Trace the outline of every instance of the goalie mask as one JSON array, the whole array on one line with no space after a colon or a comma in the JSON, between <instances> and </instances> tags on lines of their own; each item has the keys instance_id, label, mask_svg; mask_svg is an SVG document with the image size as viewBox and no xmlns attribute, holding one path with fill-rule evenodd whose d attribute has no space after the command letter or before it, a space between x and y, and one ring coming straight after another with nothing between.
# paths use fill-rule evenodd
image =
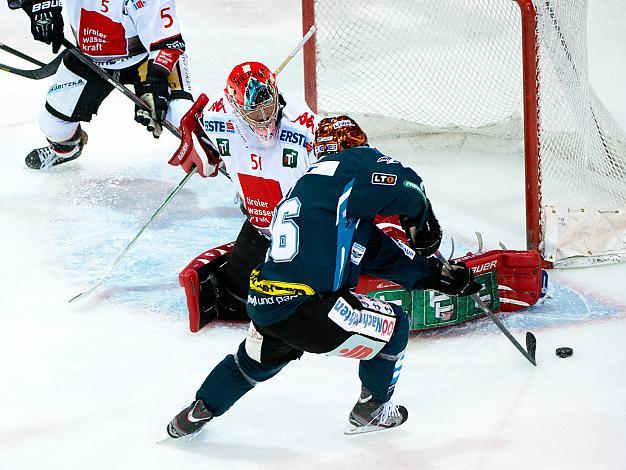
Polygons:
<instances>
[{"instance_id":1,"label":"goalie mask","mask_svg":"<svg viewBox=\"0 0 626 470\"><path fill-rule=\"evenodd\" d=\"M368 145L367 135L364 132L354 120L345 115L335 117L322 119L319 123L315 132L315 144L314 146L315 154L318 159L328 154L337 153L349 148Z\"/></svg>"},{"instance_id":2,"label":"goalie mask","mask_svg":"<svg viewBox=\"0 0 626 470\"><path fill-rule=\"evenodd\" d=\"M276 86L275 74L264 65L258 62L245 62L234 67L228 77L225 92L236 113L263 142L268 143L272 141L277 133L277 124L279 113L281 108L278 90Z\"/></svg>"}]
</instances>

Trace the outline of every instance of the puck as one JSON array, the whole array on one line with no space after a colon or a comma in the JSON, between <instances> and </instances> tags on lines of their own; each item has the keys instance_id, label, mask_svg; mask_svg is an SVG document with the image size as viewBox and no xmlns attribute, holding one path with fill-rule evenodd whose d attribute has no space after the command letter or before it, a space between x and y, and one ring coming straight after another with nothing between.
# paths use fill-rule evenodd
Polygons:
<instances>
[{"instance_id":1,"label":"puck","mask_svg":"<svg viewBox=\"0 0 626 470\"><path fill-rule=\"evenodd\" d=\"M573 349L569 347L560 347L556 349L556 355L561 358L565 358L569 357L573 355Z\"/></svg>"}]
</instances>

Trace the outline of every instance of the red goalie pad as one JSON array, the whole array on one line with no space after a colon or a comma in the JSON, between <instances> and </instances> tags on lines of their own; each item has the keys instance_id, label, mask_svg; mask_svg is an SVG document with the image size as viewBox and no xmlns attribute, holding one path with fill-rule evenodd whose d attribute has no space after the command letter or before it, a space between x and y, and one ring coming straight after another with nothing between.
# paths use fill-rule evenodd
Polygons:
<instances>
[{"instance_id":1,"label":"red goalie pad","mask_svg":"<svg viewBox=\"0 0 626 470\"><path fill-rule=\"evenodd\" d=\"M179 280L180 286L184 288L189 315L189 325L191 332L197 332L209 322L213 319L206 307L212 307L211 300L204 297L209 294L208 289L203 289L203 283L207 281L211 275L217 272L227 262L235 242L230 243L208 250L199 255L182 270L179 275Z\"/></svg>"},{"instance_id":2,"label":"red goalie pad","mask_svg":"<svg viewBox=\"0 0 626 470\"><path fill-rule=\"evenodd\" d=\"M465 262L474 272L478 281L484 286L480 293L481 299L489 304L494 312L510 312L529 307L535 304L544 293L547 286L547 275L541 268L541 258L537 251L495 250L478 254L470 254L457 259ZM400 286L392 282L361 275L356 292L399 304L411 317L411 331L418 331L461 323L485 316L469 297L452 297L433 291L419 291L407 292Z\"/></svg>"},{"instance_id":3,"label":"red goalie pad","mask_svg":"<svg viewBox=\"0 0 626 470\"><path fill-rule=\"evenodd\" d=\"M509 312L529 307L535 304L543 294L544 273L541 268L541 258L539 253L535 251L494 250L479 254L470 254L457 259L466 263L474 272L478 276L487 272L496 271L498 291L500 302L500 311Z\"/></svg>"},{"instance_id":4,"label":"red goalie pad","mask_svg":"<svg viewBox=\"0 0 626 470\"><path fill-rule=\"evenodd\" d=\"M547 283L547 275L541 268L541 257L536 251L495 250L478 254L470 254L456 259L463 261L472 268L479 281L486 286L480 294L482 299L489 303L495 312L509 312L519 310L535 304L544 293ZM417 331L460 323L483 316L482 312L468 298L452 299L442 294L419 291L408 292L395 283L363 275L360 279L355 291L399 304L405 309L411 318L411 330ZM189 312L189 328L195 333L216 317L210 310L213 304L212 289L205 284L228 260L235 242L232 242L206 251L199 255L182 270L179 276L180 285L184 288ZM427 295L430 295L430 300L426 301Z\"/></svg>"}]
</instances>

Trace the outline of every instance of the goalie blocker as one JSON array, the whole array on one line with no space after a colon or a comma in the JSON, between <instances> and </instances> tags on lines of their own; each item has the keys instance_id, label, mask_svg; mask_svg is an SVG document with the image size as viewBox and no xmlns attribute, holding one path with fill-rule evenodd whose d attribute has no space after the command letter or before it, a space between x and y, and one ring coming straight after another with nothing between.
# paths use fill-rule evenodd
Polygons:
<instances>
[{"instance_id":1,"label":"goalie blocker","mask_svg":"<svg viewBox=\"0 0 626 470\"><path fill-rule=\"evenodd\" d=\"M481 283L483 287L479 294L482 300L487 303L494 312L511 312L529 307L537 302L544 294L547 287L547 273L541 269L541 259L539 253L534 251L495 250L476 254L469 254L455 260L465 262L475 273L477 282ZM452 297L435 291L425 290L406 291L400 286L391 282L364 275L360 279L355 292L368 295L400 306L409 314L411 331L419 331L458 324L484 316L482 310L476 306L470 297ZM232 242L203 252L184 268L179 276L180 285L184 288L188 307L190 330L195 333L216 318L215 309L216 295L220 294L216 286L216 274L227 262L235 242ZM249 318L241 318L242 322Z\"/></svg>"}]
</instances>

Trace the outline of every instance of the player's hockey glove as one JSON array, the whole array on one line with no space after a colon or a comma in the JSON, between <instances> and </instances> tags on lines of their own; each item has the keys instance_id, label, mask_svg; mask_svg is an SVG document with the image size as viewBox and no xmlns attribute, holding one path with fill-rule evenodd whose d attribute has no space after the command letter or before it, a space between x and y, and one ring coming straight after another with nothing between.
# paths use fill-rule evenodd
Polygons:
<instances>
[{"instance_id":1,"label":"player's hockey glove","mask_svg":"<svg viewBox=\"0 0 626 470\"><path fill-rule=\"evenodd\" d=\"M450 261L450 269L443 265L441 261L435 258L428 258L434 269L434 274L430 277L423 281L423 288L435 290L448 295L463 296L471 295L480 292L482 285L474 281L474 275L471 269L465 263L456 261Z\"/></svg>"},{"instance_id":2,"label":"player's hockey glove","mask_svg":"<svg viewBox=\"0 0 626 470\"><path fill-rule=\"evenodd\" d=\"M47 44L52 44L53 53L57 53L61 46L64 35L64 21L61 13L62 9L61 0L26 0L22 2L22 7L31 19L31 32L35 40L43 42Z\"/></svg>"},{"instance_id":3,"label":"player's hockey glove","mask_svg":"<svg viewBox=\"0 0 626 470\"><path fill-rule=\"evenodd\" d=\"M420 256L429 256L435 253L439 248L442 238L442 231L438 221L430 207L429 206L427 218L419 229L416 225L416 220L405 217L400 217L400 222L406 233L410 245Z\"/></svg>"},{"instance_id":4,"label":"player's hockey glove","mask_svg":"<svg viewBox=\"0 0 626 470\"><path fill-rule=\"evenodd\" d=\"M145 126L153 134L154 138L159 138L162 132L162 123L165 119L167 113L170 97L168 78L170 71L163 67L150 61L148 65L148 70L146 80L137 84L135 87L136 92L145 103L149 106L150 110L143 109L135 105L135 121Z\"/></svg>"},{"instance_id":5,"label":"player's hockey glove","mask_svg":"<svg viewBox=\"0 0 626 470\"><path fill-rule=\"evenodd\" d=\"M201 94L181 120L180 126L181 136L181 144L168 163L174 166L181 166L187 174L195 168L202 177L210 177L216 175L222 163L219 153L212 141L209 139L201 125L202 112L209 100L205 94Z\"/></svg>"}]
</instances>

